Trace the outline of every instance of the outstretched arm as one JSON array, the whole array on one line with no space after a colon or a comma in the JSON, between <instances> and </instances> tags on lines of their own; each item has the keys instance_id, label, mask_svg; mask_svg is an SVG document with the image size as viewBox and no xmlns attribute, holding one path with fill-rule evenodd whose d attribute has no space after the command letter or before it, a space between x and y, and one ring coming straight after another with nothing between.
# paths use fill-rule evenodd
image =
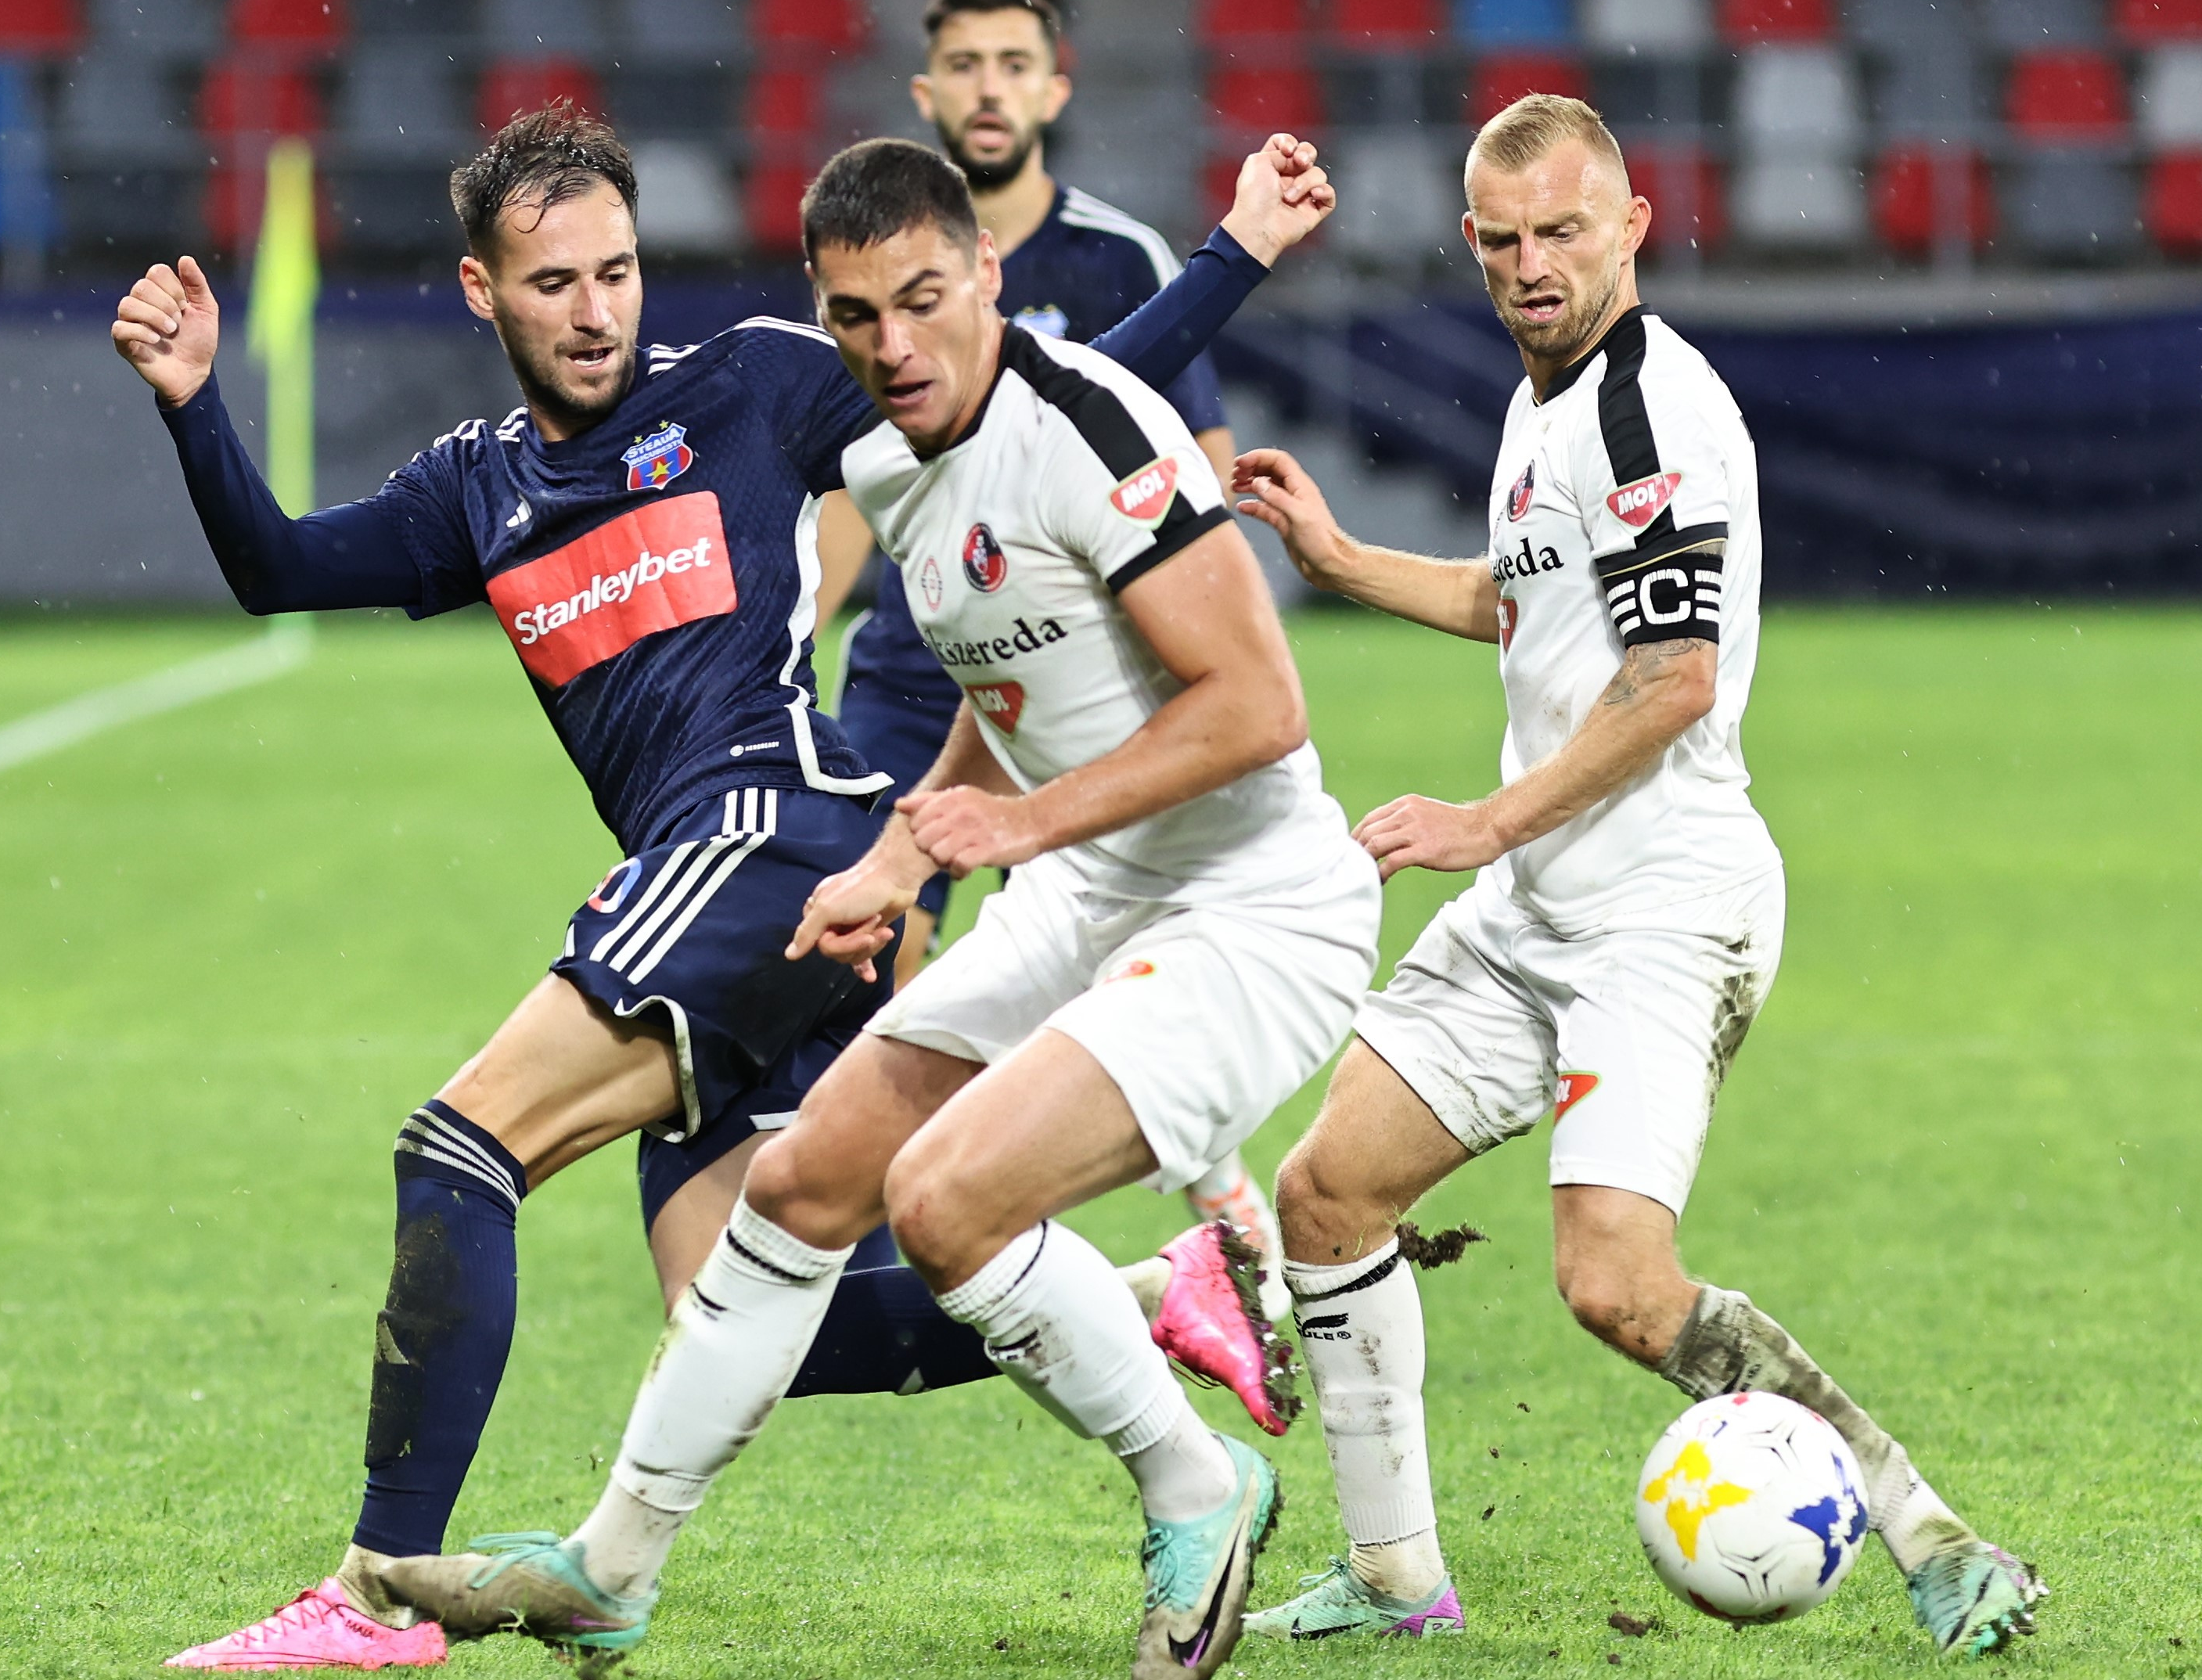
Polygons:
<instances>
[{"instance_id":1,"label":"outstretched arm","mask_svg":"<svg viewBox=\"0 0 2202 1680\"><path fill-rule=\"evenodd\" d=\"M369 606L414 607L421 604L421 578L392 516L370 502L353 503L293 520L284 514L250 458L223 404L212 368L219 335L219 306L197 262L185 256L177 266L156 265L121 302L110 333L116 349L152 387L178 452L191 499L218 563L239 604L252 614Z\"/></svg>"},{"instance_id":2,"label":"outstretched arm","mask_svg":"<svg viewBox=\"0 0 2202 1680\"><path fill-rule=\"evenodd\" d=\"M1239 511L1260 519L1278 531L1294 564L1310 584L1400 617L1466 639L1496 643L1499 639L1498 587L1487 558L1462 561L1430 558L1359 541L1339 528L1316 484L1292 457L1280 449L1254 449L1238 457L1231 482Z\"/></svg>"},{"instance_id":3,"label":"outstretched arm","mask_svg":"<svg viewBox=\"0 0 2202 1680\"><path fill-rule=\"evenodd\" d=\"M1335 194L1311 144L1280 133L1242 164L1233 209L1174 280L1125 320L1093 340L1093 346L1158 390L1176 380L1204 349L1269 273L1277 258L1327 218L1335 203Z\"/></svg>"},{"instance_id":4,"label":"outstretched arm","mask_svg":"<svg viewBox=\"0 0 2202 1680\"><path fill-rule=\"evenodd\" d=\"M1369 813L1354 834L1376 859L1385 879L1410 865L1448 872L1481 868L1509 851L1543 836L1587 811L1638 775L1713 707L1718 646L1704 639L1652 641L1624 648L1620 669L1596 705L1558 751L1486 799L1457 805L1411 794Z\"/></svg>"}]
</instances>

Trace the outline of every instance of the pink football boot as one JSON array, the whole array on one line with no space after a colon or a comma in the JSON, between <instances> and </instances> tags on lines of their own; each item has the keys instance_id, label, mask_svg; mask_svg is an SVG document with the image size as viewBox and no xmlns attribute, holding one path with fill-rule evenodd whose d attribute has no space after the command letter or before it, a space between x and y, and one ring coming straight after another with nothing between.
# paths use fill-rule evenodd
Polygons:
<instances>
[{"instance_id":1,"label":"pink football boot","mask_svg":"<svg viewBox=\"0 0 2202 1680\"><path fill-rule=\"evenodd\" d=\"M1281 1436L1301 1410L1291 1353L1260 1308L1255 1280L1258 1253L1230 1223L1219 1220L1190 1229L1162 1248L1173 1272L1151 1328L1154 1341L1194 1378L1227 1387L1237 1395L1258 1428Z\"/></svg>"},{"instance_id":2,"label":"pink football boot","mask_svg":"<svg viewBox=\"0 0 2202 1680\"><path fill-rule=\"evenodd\" d=\"M446 1661L446 1643L442 1628L430 1621L403 1629L390 1628L353 1608L334 1576L260 1621L218 1640L192 1648L167 1659L165 1666L224 1671L264 1671L340 1667L374 1670L388 1667L440 1665Z\"/></svg>"}]
</instances>

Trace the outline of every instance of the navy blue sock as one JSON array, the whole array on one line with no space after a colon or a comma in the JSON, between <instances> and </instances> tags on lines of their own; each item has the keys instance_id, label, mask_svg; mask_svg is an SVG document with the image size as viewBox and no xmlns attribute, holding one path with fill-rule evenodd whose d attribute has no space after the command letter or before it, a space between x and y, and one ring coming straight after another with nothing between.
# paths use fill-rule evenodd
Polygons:
<instances>
[{"instance_id":1,"label":"navy blue sock","mask_svg":"<svg viewBox=\"0 0 2202 1680\"><path fill-rule=\"evenodd\" d=\"M433 1099L407 1120L396 1145L397 1213L395 1259L386 1306L378 1319L366 1448L367 1488L353 1540L367 1549L397 1556L438 1553L504 1371L516 1314L515 1215L527 1188L521 1166L497 1140L445 1104Z\"/></svg>"},{"instance_id":2,"label":"navy blue sock","mask_svg":"<svg viewBox=\"0 0 2202 1680\"><path fill-rule=\"evenodd\" d=\"M945 1317L917 1274L900 1263L887 1229L883 1226L860 1242L835 1288L824 1321L788 1393L791 1397L819 1394L910 1393L955 1386L998 1374L977 1331Z\"/></svg>"}]
</instances>

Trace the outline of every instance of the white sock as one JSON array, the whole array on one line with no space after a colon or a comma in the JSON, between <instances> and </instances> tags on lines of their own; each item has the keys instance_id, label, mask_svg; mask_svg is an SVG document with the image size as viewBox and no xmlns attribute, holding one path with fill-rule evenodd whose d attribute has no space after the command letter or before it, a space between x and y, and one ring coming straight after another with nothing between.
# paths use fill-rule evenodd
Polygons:
<instances>
[{"instance_id":1,"label":"white sock","mask_svg":"<svg viewBox=\"0 0 2202 1680\"><path fill-rule=\"evenodd\" d=\"M1210 1512L1228 1497L1237 1479L1228 1455L1211 1435L1198 1426L1130 1292L1103 1255L1067 1228L1050 1220L1019 1235L968 1282L937 1298L945 1314L979 1330L994 1362L1011 1380L1082 1437L1104 1439L1132 1471L1149 1513L1180 1520Z\"/></svg>"},{"instance_id":2,"label":"white sock","mask_svg":"<svg viewBox=\"0 0 2202 1680\"><path fill-rule=\"evenodd\" d=\"M1285 1262L1285 1276L1295 1298L1302 1356L1313 1382L1357 1578L1390 1597L1417 1600L1434 1589L1443 1577L1423 1420L1424 1330L1415 1282L1393 1240L1358 1260L1336 1266Z\"/></svg>"},{"instance_id":3,"label":"white sock","mask_svg":"<svg viewBox=\"0 0 2202 1680\"><path fill-rule=\"evenodd\" d=\"M574 1537L585 1543L591 1577L611 1590L632 1596L653 1583L686 1518L699 1506L716 1474L756 1435L793 1378L816 1333L851 1249L815 1249L753 1211L739 1199L724 1233L674 1309L632 1410L607 1494Z\"/></svg>"}]
</instances>

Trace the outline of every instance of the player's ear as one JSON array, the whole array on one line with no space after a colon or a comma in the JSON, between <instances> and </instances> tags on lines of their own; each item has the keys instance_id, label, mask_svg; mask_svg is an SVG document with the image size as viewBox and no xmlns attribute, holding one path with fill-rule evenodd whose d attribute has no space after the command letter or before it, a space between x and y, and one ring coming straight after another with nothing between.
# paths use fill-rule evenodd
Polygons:
<instances>
[{"instance_id":1,"label":"player's ear","mask_svg":"<svg viewBox=\"0 0 2202 1680\"><path fill-rule=\"evenodd\" d=\"M974 260L980 298L983 306L992 307L998 300L1003 286L1000 258L990 232L981 229L977 235Z\"/></svg>"},{"instance_id":2,"label":"player's ear","mask_svg":"<svg viewBox=\"0 0 2202 1680\"><path fill-rule=\"evenodd\" d=\"M1648 199L1640 194L1634 197L1629 206L1624 234L1623 247L1624 255L1632 256L1640 250L1647 236L1652 220L1652 209Z\"/></svg>"},{"instance_id":3,"label":"player's ear","mask_svg":"<svg viewBox=\"0 0 2202 1680\"><path fill-rule=\"evenodd\" d=\"M932 80L928 74L920 73L912 76L910 86L913 102L921 120L928 123L936 122Z\"/></svg>"},{"instance_id":4,"label":"player's ear","mask_svg":"<svg viewBox=\"0 0 2202 1680\"><path fill-rule=\"evenodd\" d=\"M1481 261L1481 254L1471 211L1463 214L1462 220L1462 231L1471 252Z\"/></svg>"},{"instance_id":5,"label":"player's ear","mask_svg":"<svg viewBox=\"0 0 2202 1680\"><path fill-rule=\"evenodd\" d=\"M494 317L493 291L488 268L477 257L471 253L461 258L459 275L462 294L471 312L483 321L492 321Z\"/></svg>"},{"instance_id":6,"label":"player's ear","mask_svg":"<svg viewBox=\"0 0 2202 1680\"><path fill-rule=\"evenodd\" d=\"M1053 123L1071 98L1073 89L1069 75L1058 69L1049 79L1047 92L1041 113L1041 119L1044 123Z\"/></svg>"}]
</instances>

